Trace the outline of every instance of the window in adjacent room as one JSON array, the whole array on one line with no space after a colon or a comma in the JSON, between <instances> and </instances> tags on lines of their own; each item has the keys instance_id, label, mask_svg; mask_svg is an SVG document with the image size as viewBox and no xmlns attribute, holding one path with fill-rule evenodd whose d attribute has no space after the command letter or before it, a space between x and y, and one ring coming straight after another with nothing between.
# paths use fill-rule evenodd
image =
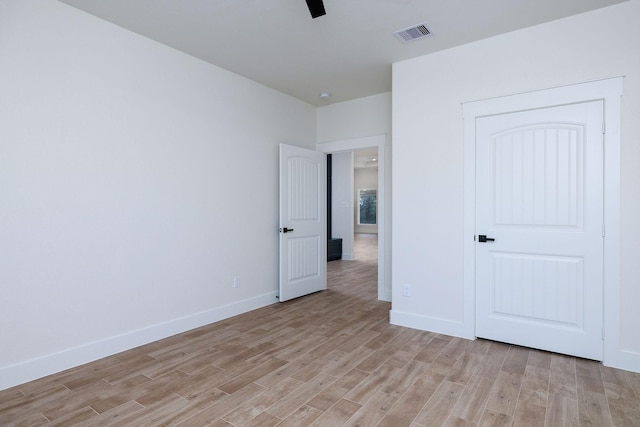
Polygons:
<instances>
[{"instance_id":1,"label":"window in adjacent room","mask_svg":"<svg viewBox=\"0 0 640 427\"><path fill-rule=\"evenodd\" d=\"M358 192L359 196L358 211L357 213L358 225L377 224L377 193L376 189L359 189Z\"/></svg>"}]
</instances>

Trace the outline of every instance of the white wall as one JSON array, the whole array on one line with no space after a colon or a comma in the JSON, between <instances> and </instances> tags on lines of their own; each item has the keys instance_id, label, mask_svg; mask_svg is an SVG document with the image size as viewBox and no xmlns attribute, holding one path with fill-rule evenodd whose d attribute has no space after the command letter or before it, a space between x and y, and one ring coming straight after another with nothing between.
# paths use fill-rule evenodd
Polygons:
<instances>
[{"instance_id":1,"label":"white wall","mask_svg":"<svg viewBox=\"0 0 640 427\"><path fill-rule=\"evenodd\" d=\"M390 92L344 102L331 104L317 109L318 124L317 129L317 143L324 143L339 140L345 140L383 134L391 135L391 106L392 96ZM390 142L388 138L387 144Z\"/></svg>"},{"instance_id":2,"label":"white wall","mask_svg":"<svg viewBox=\"0 0 640 427\"><path fill-rule=\"evenodd\" d=\"M353 158L353 152L346 152L332 154L332 238L342 238L342 259L347 260L353 260L353 236L354 230L353 219L354 203L352 191L354 179Z\"/></svg>"},{"instance_id":3,"label":"white wall","mask_svg":"<svg viewBox=\"0 0 640 427\"><path fill-rule=\"evenodd\" d=\"M378 171L377 167L372 167L368 168L358 168L354 169L354 203L359 203L359 189L377 189L378 183ZM377 224L358 224L357 208L356 208L353 215L354 229L356 233L371 233L375 234L378 232L378 228Z\"/></svg>"},{"instance_id":4,"label":"white wall","mask_svg":"<svg viewBox=\"0 0 640 427\"><path fill-rule=\"evenodd\" d=\"M391 115L391 92L320 107L317 111L317 143L329 143L334 141L349 140L378 135L386 135L384 150L384 157L385 183L384 188L385 230L384 243L385 247L384 260L384 290L389 296L385 299L390 299L392 285L391 266L392 237L391 223L393 214L391 201L393 196L391 185L392 166Z\"/></svg>"},{"instance_id":5,"label":"white wall","mask_svg":"<svg viewBox=\"0 0 640 427\"><path fill-rule=\"evenodd\" d=\"M278 274L278 144L282 142L314 148L316 136L316 108L52 0L0 1L0 288L0 389L276 301ZM232 277L241 275L241 287L232 289Z\"/></svg>"},{"instance_id":6,"label":"white wall","mask_svg":"<svg viewBox=\"0 0 640 427\"><path fill-rule=\"evenodd\" d=\"M637 184L640 180L640 29L636 22L640 14L640 0L632 1L395 64L393 70L393 132L394 146L393 170L394 214L393 281L396 285L393 297L392 322L419 327L444 330L447 326L472 321L463 309L463 128L461 103L624 75L624 94L622 98L621 185L622 206L621 311L620 352L626 352L630 361L625 368L640 371L640 312L636 309L640 296L638 254L640 250L640 201ZM399 291L406 282L413 285L412 298L403 297Z\"/></svg>"}]
</instances>

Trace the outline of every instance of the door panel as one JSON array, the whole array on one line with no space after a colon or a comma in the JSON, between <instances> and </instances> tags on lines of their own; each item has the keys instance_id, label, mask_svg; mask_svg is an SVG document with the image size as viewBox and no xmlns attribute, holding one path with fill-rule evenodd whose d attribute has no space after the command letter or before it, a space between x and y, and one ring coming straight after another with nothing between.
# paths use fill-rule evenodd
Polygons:
<instances>
[{"instance_id":1,"label":"door panel","mask_svg":"<svg viewBox=\"0 0 640 427\"><path fill-rule=\"evenodd\" d=\"M585 103L505 114L478 119L476 129L476 190L477 198L476 227L478 232L496 240L476 244L476 336L595 359L602 360L603 224L603 137L602 132L603 110L602 101Z\"/></svg>"},{"instance_id":2,"label":"door panel","mask_svg":"<svg viewBox=\"0 0 640 427\"><path fill-rule=\"evenodd\" d=\"M494 170L493 184L495 188L494 225L507 226L562 227L580 227L583 197L582 190L584 154L582 128L574 125L548 127L542 124L511 130L503 134L492 136Z\"/></svg>"},{"instance_id":3,"label":"door panel","mask_svg":"<svg viewBox=\"0 0 640 427\"><path fill-rule=\"evenodd\" d=\"M326 232L326 157L323 153L284 144L280 144L280 281L279 298L281 302L314 292L326 289L326 247L327 243Z\"/></svg>"},{"instance_id":4,"label":"door panel","mask_svg":"<svg viewBox=\"0 0 640 427\"><path fill-rule=\"evenodd\" d=\"M545 256L525 254L503 253L492 253L493 295L493 315L535 320L572 327L582 327L583 307L578 302L582 299L584 286L582 274L583 268L583 259L576 257Z\"/></svg>"}]
</instances>

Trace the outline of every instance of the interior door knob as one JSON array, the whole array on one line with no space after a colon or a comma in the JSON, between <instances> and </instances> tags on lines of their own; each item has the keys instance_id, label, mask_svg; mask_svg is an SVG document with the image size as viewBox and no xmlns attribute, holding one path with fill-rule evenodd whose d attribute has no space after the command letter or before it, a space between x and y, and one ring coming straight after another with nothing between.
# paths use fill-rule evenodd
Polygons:
<instances>
[{"instance_id":1,"label":"interior door knob","mask_svg":"<svg viewBox=\"0 0 640 427\"><path fill-rule=\"evenodd\" d=\"M493 238L488 237L485 235L479 235L478 237L478 241L480 242L484 242L495 241L495 239Z\"/></svg>"}]
</instances>

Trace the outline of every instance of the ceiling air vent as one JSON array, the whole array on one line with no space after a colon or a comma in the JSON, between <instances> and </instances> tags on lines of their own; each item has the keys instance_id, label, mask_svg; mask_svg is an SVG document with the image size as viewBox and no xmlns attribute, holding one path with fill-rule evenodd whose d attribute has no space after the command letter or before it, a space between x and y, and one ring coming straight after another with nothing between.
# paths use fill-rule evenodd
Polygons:
<instances>
[{"instance_id":1,"label":"ceiling air vent","mask_svg":"<svg viewBox=\"0 0 640 427\"><path fill-rule=\"evenodd\" d=\"M427 28L426 23L422 23L405 29L399 30L393 33L395 37L399 39L401 42L406 43L421 39L430 35L431 35L431 31Z\"/></svg>"}]
</instances>

